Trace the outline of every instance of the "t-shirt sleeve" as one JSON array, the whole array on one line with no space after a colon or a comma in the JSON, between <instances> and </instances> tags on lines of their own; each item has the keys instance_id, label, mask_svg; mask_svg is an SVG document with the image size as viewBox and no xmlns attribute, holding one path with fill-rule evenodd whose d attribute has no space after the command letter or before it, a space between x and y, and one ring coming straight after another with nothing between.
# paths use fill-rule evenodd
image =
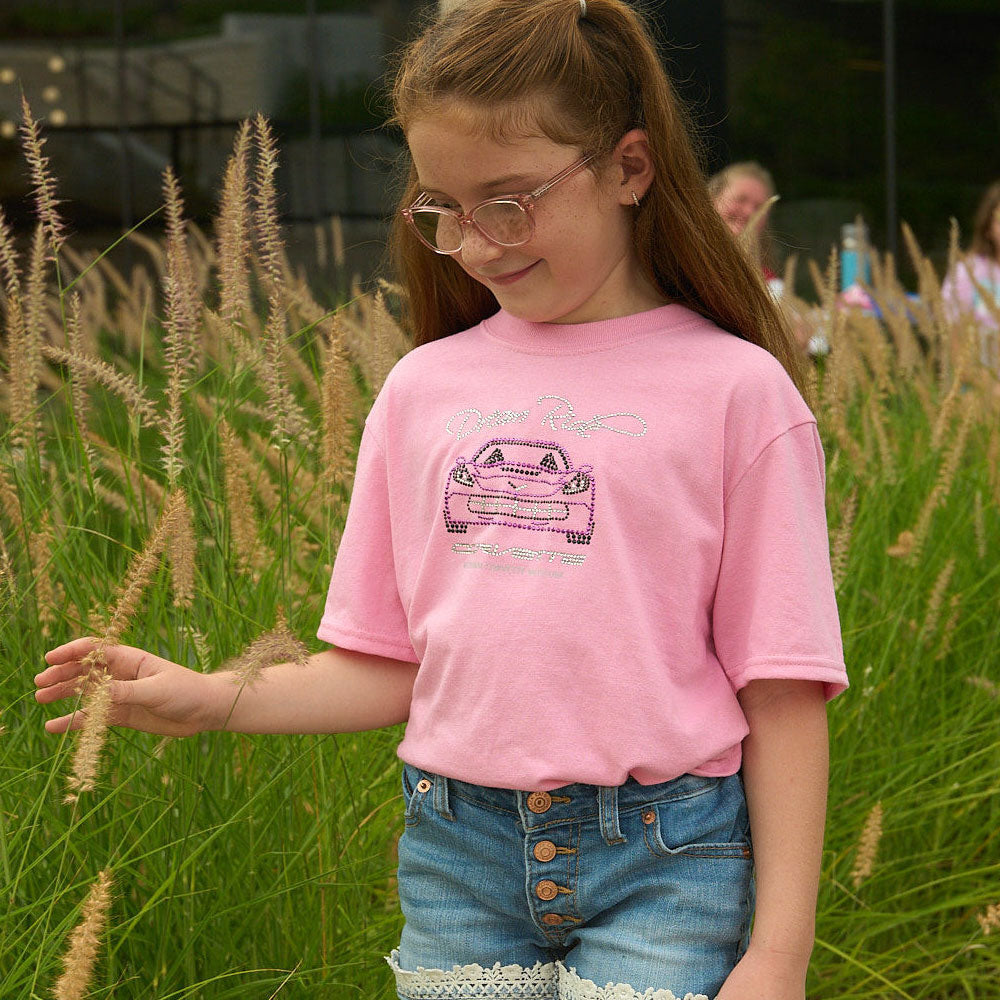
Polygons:
<instances>
[{"instance_id":1,"label":"t-shirt sleeve","mask_svg":"<svg viewBox=\"0 0 1000 1000\"><path fill-rule=\"evenodd\" d=\"M319 638L340 647L410 662L420 662L409 639L406 615L399 595L393 550L386 462L370 417L362 437L351 500L344 531L335 561L323 616L317 634Z\"/></svg>"},{"instance_id":2,"label":"t-shirt sleeve","mask_svg":"<svg viewBox=\"0 0 1000 1000\"><path fill-rule=\"evenodd\" d=\"M822 681L828 701L848 686L830 562L824 498L825 478L822 449L814 422L794 426L770 442L730 490L725 499L723 552L712 616L715 652L736 691L755 679L798 679Z\"/></svg>"}]
</instances>

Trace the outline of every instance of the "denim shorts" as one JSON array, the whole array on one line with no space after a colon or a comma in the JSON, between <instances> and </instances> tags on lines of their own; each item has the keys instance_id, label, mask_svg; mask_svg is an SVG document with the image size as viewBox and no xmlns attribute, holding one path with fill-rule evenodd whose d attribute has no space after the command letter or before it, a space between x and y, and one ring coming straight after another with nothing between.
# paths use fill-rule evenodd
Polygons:
<instances>
[{"instance_id":1,"label":"denim shorts","mask_svg":"<svg viewBox=\"0 0 1000 1000\"><path fill-rule=\"evenodd\" d=\"M715 995L747 946L754 899L748 815L740 774L720 778L685 775L657 785L642 785L631 779L618 788L575 783L546 792L491 788L439 777L406 764L403 773L405 828L399 843L399 895L405 921L399 947L389 958L400 1000L503 998L530 1000L661 1000Z\"/></svg>"}]
</instances>

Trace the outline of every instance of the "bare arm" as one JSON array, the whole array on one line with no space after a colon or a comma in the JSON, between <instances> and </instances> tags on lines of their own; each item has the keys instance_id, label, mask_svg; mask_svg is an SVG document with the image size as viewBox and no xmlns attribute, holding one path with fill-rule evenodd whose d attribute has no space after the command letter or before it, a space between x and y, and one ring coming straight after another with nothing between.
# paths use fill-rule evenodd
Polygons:
<instances>
[{"instance_id":1,"label":"bare arm","mask_svg":"<svg viewBox=\"0 0 1000 1000\"><path fill-rule=\"evenodd\" d=\"M330 648L311 657L306 665L281 664L266 668L252 686L238 685L231 672L199 673L140 649L122 645L107 647L107 661L113 679L111 724L164 735L181 736L216 729L254 733L325 733L355 731L391 725L406 720L418 665L362 653ZM88 637L71 641L45 654L48 667L35 677L37 701L43 705L76 696L77 684L85 669L81 661L93 649L94 640ZM79 711L47 721L46 730L53 734L80 727L83 720Z\"/></svg>"},{"instance_id":2,"label":"bare arm","mask_svg":"<svg viewBox=\"0 0 1000 1000\"><path fill-rule=\"evenodd\" d=\"M749 995L765 995L780 1000L801 1000L804 996L806 971L813 946L816 908L825 821L828 772L828 736L823 685L810 681L760 680L751 682L738 694L751 730L743 745L743 775L749 812L757 883L757 907L749 949L718 995L718 1000L740 1000Z\"/></svg>"}]
</instances>

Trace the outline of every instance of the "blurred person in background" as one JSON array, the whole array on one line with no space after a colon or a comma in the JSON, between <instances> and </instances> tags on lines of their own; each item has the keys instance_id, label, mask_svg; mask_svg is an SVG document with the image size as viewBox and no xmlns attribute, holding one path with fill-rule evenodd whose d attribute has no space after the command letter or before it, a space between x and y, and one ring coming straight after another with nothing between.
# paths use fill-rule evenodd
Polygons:
<instances>
[{"instance_id":1,"label":"blurred person in background","mask_svg":"<svg viewBox=\"0 0 1000 1000\"><path fill-rule=\"evenodd\" d=\"M969 252L956 261L942 287L942 292L950 317L954 320L964 315L972 315L978 330L981 360L995 369L1000 365L1000 353L998 349L998 332L1000 328L1000 179L991 184L983 194L974 217L973 234Z\"/></svg>"},{"instance_id":2,"label":"blurred person in background","mask_svg":"<svg viewBox=\"0 0 1000 1000\"><path fill-rule=\"evenodd\" d=\"M766 224L771 204L778 198L771 173L754 160L732 163L708 179L708 192L715 208L737 240L750 254L759 267L773 298L779 303L800 348L811 356L828 352L828 344L822 335L814 332L804 304L787 295L783 280L775 273L772 241Z\"/></svg>"},{"instance_id":3,"label":"blurred person in background","mask_svg":"<svg viewBox=\"0 0 1000 1000\"><path fill-rule=\"evenodd\" d=\"M771 242L766 227L768 204L776 195L774 182L770 172L752 160L730 164L708 180L708 191L716 209L736 238L741 238L753 219L753 231L747 234L745 244L757 258L766 282L779 281L773 267Z\"/></svg>"}]
</instances>

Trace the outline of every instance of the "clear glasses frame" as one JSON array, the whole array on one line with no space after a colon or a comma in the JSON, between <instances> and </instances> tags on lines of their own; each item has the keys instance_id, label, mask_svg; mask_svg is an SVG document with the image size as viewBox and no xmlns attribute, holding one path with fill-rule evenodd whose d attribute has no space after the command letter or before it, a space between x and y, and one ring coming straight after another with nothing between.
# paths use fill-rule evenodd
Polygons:
<instances>
[{"instance_id":1,"label":"clear glasses frame","mask_svg":"<svg viewBox=\"0 0 1000 1000\"><path fill-rule=\"evenodd\" d=\"M531 192L498 196L484 200L465 213L446 207L432 204L433 197L423 192L409 207L401 210L402 215L420 241L432 251L445 255L452 255L460 252L464 243L465 227L471 225L490 243L505 248L519 246L529 242L534 234L534 205L545 194L580 171L594 158L595 154L589 154L576 161ZM527 236L513 240L497 238L481 221L482 210L492 206L508 206L518 209L523 216L527 227ZM421 230L420 217L431 223L433 216L446 216L456 221L459 232L459 245L452 249L443 249L427 238Z\"/></svg>"}]
</instances>

